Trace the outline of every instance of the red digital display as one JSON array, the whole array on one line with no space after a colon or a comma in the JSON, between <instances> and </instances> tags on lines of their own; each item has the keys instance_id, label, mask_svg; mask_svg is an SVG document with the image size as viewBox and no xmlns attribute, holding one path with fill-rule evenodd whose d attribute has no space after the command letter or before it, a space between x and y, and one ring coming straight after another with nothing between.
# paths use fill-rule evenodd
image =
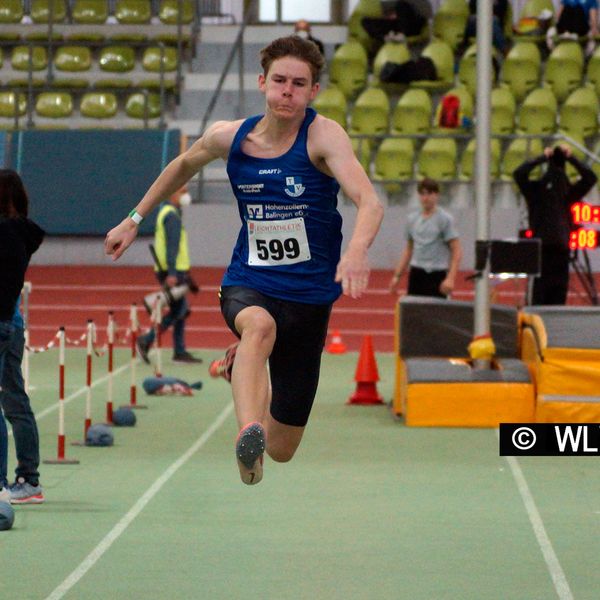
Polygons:
<instances>
[{"instance_id":1,"label":"red digital display","mask_svg":"<svg viewBox=\"0 0 600 600\"><path fill-rule=\"evenodd\" d=\"M595 230L580 228L571 232L570 237L569 246L571 250L582 249L595 249L598 245L598 238L599 232Z\"/></svg>"},{"instance_id":2,"label":"red digital display","mask_svg":"<svg viewBox=\"0 0 600 600\"><path fill-rule=\"evenodd\" d=\"M571 210L573 221L576 224L586 225L587 224L600 224L600 207L582 202L578 202L571 205Z\"/></svg>"}]
</instances>

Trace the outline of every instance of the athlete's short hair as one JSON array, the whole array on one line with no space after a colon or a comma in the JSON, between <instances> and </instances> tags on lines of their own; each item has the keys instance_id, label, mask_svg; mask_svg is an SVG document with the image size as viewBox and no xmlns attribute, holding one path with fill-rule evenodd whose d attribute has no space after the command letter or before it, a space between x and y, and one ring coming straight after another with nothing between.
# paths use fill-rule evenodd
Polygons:
<instances>
[{"instance_id":1,"label":"athlete's short hair","mask_svg":"<svg viewBox=\"0 0 600 600\"><path fill-rule=\"evenodd\" d=\"M0 216L12 218L19 216L26 217L28 214L28 197L21 178L18 173L10 169L0 169Z\"/></svg>"},{"instance_id":2,"label":"athlete's short hair","mask_svg":"<svg viewBox=\"0 0 600 600\"><path fill-rule=\"evenodd\" d=\"M312 41L303 39L296 35L277 38L260 51L261 63L265 77L271 65L276 60L285 57L291 56L307 63L311 71L313 85L318 82L320 74L324 65L324 59L316 44Z\"/></svg>"},{"instance_id":3,"label":"athlete's short hair","mask_svg":"<svg viewBox=\"0 0 600 600\"><path fill-rule=\"evenodd\" d=\"M421 181L419 183L417 189L418 193L439 193L439 185L437 181L431 178L426 177Z\"/></svg>"}]
</instances>

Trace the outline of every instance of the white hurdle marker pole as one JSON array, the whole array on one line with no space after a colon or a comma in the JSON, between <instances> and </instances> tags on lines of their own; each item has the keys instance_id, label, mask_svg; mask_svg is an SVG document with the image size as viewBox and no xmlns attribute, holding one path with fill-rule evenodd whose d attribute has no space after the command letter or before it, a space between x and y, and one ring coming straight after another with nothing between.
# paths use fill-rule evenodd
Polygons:
<instances>
[{"instance_id":1,"label":"white hurdle marker pole","mask_svg":"<svg viewBox=\"0 0 600 600\"><path fill-rule=\"evenodd\" d=\"M108 316L107 334L108 354L108 368L107 391L106 420L108 424L113 424L113 354L114 344L115 324L113 311L109 311Z\"/></svg>"},{"instance_id":2,"label":"white hurdle marker pole","mask_svg":"<svg viewBox=\"0 0 600 600\"><path fill-rule=\"evenodd\" d=\"M58 414L59 418L58 431L58 445L57 458L44 460L44 464L80 464L77 459L65 459L65 411L64 407L65 395L65 342L66 338L64 326L60 326L58 334L59 340L59 393Z\"/></svg>"},{"instance_id":3,"label":"white hurdle marker pole","mask_svg":"<svg viewBox=\"0 0 600 600\"><path fill-rule=\"evenodd\" d=\"M32 289L32 285L30 281L25 281L22 291L22 309L24 325L24 339L23 368L24 388L26 393L29 394L30 382L30 350L29 315L29 295Z\"/></svg>"},{"instance_id":4,"label":"white hurdle marker pole","mask_svg":"<svg viewBox=\"0 0 600 600\"><path fill-rule=\"evenodd\" d=\"M132 303L130 311L131 350L130 369L131 373L130 396L130 404L124 406L133 409L146 409L147 405L141 405L137 403L137 351L136 346L139 329L138 310L136 303Z\"/></svg>"}]
</instances>

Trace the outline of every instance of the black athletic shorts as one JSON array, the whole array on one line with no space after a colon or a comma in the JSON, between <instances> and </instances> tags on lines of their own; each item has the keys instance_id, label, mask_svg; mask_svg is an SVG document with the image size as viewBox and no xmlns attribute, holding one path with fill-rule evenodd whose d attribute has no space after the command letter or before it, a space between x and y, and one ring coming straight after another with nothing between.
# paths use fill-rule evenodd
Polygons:
<instances>
[{"instance_id":1,"label":"black athletic shorts","mask_svg":"<svg viewBox=\"0 0 600 600\"><path fill-rule=\"evenodd\" d=\"M235 286L221 287L220 296L221 310L227 324L234 334L240 338L234 324L237 314L246 307L257 306L264 308L273 318L276 324L276 340L269 361L272 396L270 411L274 419L283 424L295 426L306 426L316 393L319 379L321 356L326 338L331 305L305 304L272 298L250 288Z\"/></svg>"}]
</instances>

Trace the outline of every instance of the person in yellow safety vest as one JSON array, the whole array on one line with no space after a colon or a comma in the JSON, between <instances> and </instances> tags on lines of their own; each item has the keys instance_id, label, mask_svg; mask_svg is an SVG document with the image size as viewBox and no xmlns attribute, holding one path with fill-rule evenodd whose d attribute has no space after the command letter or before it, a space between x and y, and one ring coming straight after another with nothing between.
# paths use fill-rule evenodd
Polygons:
<instances>
[{"instance_id":1,"label":"person in yellow safety vest","mask_svg":"<svg viewBox=\"0 0 600 600\"><path fill-rule=\"evenodd\" d=\"M170 288L190 282L190 264L187 234L183 224L181 207L190 204L191 199L188 193L182 189L177 192L170 200L163 202L160 206L156 221L154 245L156 254L155 274L161 285ZM195 357L186 350L185 339L185 322L190 312L185 295L169 304L169 311L159 324L161 332L166 331L169 327L173 326L173 362L200 363L202 359ZM140 336L137 341L137 350L144 362L149 363L148 352L155 339L155 331L152 327L148 332Z\"/></svg>"}]
</instances>

